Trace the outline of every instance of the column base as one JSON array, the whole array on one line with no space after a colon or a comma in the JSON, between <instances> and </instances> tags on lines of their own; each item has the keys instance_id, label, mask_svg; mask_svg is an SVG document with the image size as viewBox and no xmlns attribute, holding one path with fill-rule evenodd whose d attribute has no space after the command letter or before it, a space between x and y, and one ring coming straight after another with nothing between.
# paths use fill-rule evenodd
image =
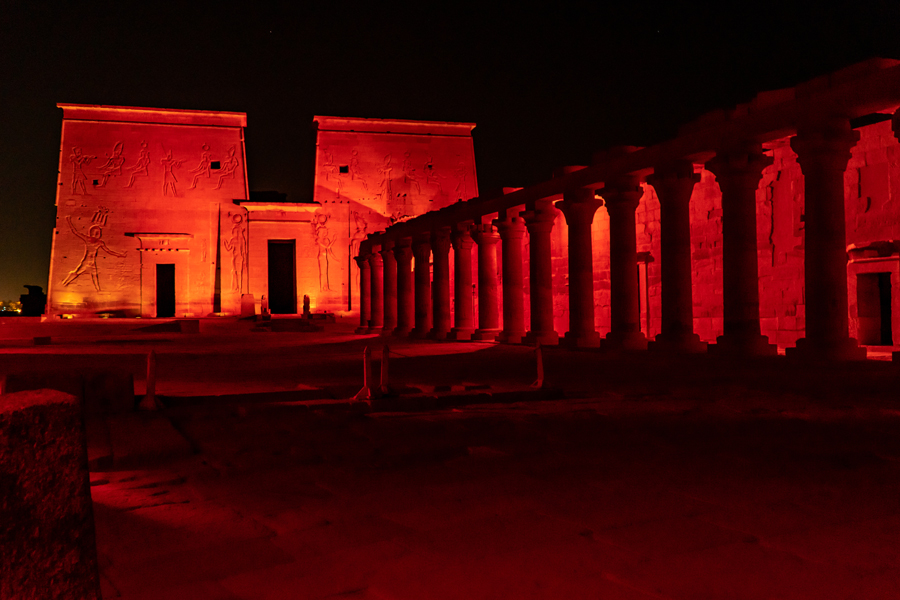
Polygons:
<instances>
[{"instance_id":1,"label":"column base","mask_svg":"<svg viewBox=\"0 0 900 600\"><path fill-rule=\"evenodd\" d=\"M499 333L497 337L498 342L510 344L518 344L522 343L526 336L526 332L524 330L520 331L506 331L504 330Z\"/></svg>"},{"instance_id":2,"label":"column base","mask_svg":"<svg viewBox=\"0 0 900 600\"><path fill-rule=\"evenodd\" d=\"M796 347L786 348L786 356L811 361L842 361L867 360L867 348L858 345L857 339L849 338L827 344L813 344L806 338L801 338L796 341Z\"/></svg>"},{"instance_id":3,"label":"column base","mask_svg":"<svg viewBox=\"0 0 900 600\"><path fill-rule=\"evenodd\" d=\"M635 332L609 332L601 342L600 348L604 350L617 351L643 351L647 349L648 341L642 332L639 331Z\"/></svg>"},{"instance_id":4,"label":"column base","mask_svg":"<svg viewBox=\"0 0 900 600\"><path fill-rule=\"evenodd\" d=\"M380 334L385 336L392 335L395 329L394 327L383 327L380 332Z\"/></svg>"},{"instance_id":5,"label":"column base","mask_svg":"<svg viewBox=\"0 0 900 600\"><path fill-rule=\"evenodd\" d=\"M699 354L708 352L708 346L707 342L702 342L697 334L663 334L656 335L656 339L648 342L648 350L652 352L675 354Z\"/></svg>"},{"instance_id":6,"label":"column base","mask_svg":"<svg viewBox=\"0 0 900 600\"><path fill-rule=\"evenodd\" d=\"M365 334L369 333L369 328L367 327L361 326L357 328L353 331L357 334Z\"/></svg>"},{"instance_id":7,"label":"column base","mask_svg":"<svg viewBox=\"0 0 900 600\"><path fill-rule=\"evenodd\" d=\"M467 341L471 339L474 332L474 330L468 328L464 329L458 328L452 328L447 337L448 340L459 341Z\"/></svg>"},{"instance_id":8,"label":"column base","mask_svg":"<svg viewBox=\"0 0 900 600\"><path fill-rule=\"evenodd\" d=\"M371 326L367 328L366 332L370 334L381 334L383 330L383 327L379 326Z\"/></svg>"},{"instance_id":9,"label":"column base","mask_svg":"<svg viewBox=\"0 0 900 600\"><path fill-rule=\"evenodd\" d=\"M760 334L728 334L717 337L716 343L709 346L708 351L711 354L722 356L747 357L752 356L777 356L777 345L769 343L768 337Z\"/></svg>"},{"instance_id":10,"label":"column base","mask_svg":"<svg viewBox=\"0 0 900 600\"><path fill-rule=\"evenodd\" d=\"M556 331L540 332L529 331L524 338L524 344L535 345L539 343L542 345L549 345L554 346L559 344L559 337Z\"/></svg>"},{"instance_id":11,"label":"column base","mask_svg":"<svg viewBox=\"0 0 900 600\"><path fill-rule=\"evenodd\" d=\"M499 329L479 329L475 330L471 337L471 340L476 341L496 341L497 338L501 330Z\"/></svg>"},{"instance_id":12,"label":"column base","mask_svg":"<svg viewBox=\"0 0 900 600\"><path fill-rule=\"evenodd\" d=\"M406 337L410 336L412 329L407 327L400 327L398 326L392 330L391 335L395 337Z\"/></svg>"},{"instance_id":13,"label":"column base","mask_svg":"<svg viewBox=\"0 0 900 600\"><path fill-rule=\"evenodd\" d=\"M595 331L591 332L575 333L570 331L565 333L563 340L563 344L569 347L576 348L596 348L600 347L601 341L600 335Z\"/></svg>"},{"instance_id":14,"label":"column base","mask_svg":"<svg viewBox=\"0 0 900 600\"><path fill-rule=\"evenodd\" d=\"M427 334L426 337L428 339L439 341L447 339L449 332L448 330L431 329Z\"/></svg>"},{"instance_id":15,"label":"column base","mask_svg":"<svg viewBox=\"0 0 900 600\"><path fill-rule=\"evenodd\" d=\"M409 332L409 337L419 339L426 339L430 330L429 328L428 330L415 328Z\"/></svg>"}]
</instances>

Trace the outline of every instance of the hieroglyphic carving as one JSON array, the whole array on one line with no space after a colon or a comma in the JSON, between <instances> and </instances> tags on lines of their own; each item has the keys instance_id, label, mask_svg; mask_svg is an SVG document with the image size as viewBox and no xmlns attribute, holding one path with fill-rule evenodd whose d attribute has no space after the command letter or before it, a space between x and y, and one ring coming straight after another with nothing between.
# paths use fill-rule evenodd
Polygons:
<instances>
[{"instance_id":1,"label":"hieroglyphic carving","mask_svg":"<svg viewBox=\"0 0 900 600\"><path fill-rule=\"evenodd\" d=\"M354 220L355 230L351 236L350 245L350 258L355 257L358 253L360 242L366 238L368 225L366 219L357 211L353 211L352 215Z\"/></svg>"},{"instance_id":2,"label":"hieroglyphic carving","mask_svg":"<svg viewBox=\"0 0 900 600\"><path fill-rule=\"evenodd\" d=\"M150 162L150 157L146 142L142 141L140 145L141 147L139 158L136 164L129 168L131 175L128 184L124 187L132 187L135 182L136 177L139 175L147 176Z\"/></svg>"},{"instance_id":3,"label":"hieroglyphic carving","mask_svg":"<svg viewBox=\"0 0 900 600\"><path fill-rule=\"evenodd\" d=\"M201 155L200 162L196 168L190 170L194 175L190 189L195 189L199 178L205 175L206 179L211 177L211 160L209 150L209 146L203 143L201 150L202 150Z\"/></svg>"},{"instance_id":4,"label":"hieroglyphic carving","mask_svg":"<svg viewBox=\"0 0 900 600\"><path fill-rule=\"evenodd\" d=\"M358 150L353 149L351 153L351 157L349 165L349 170L351 178L351 182L356 180L360 181L364 189L368 192L368 187L366 181L362 176L359 161Z\"/></svg>"},{"instance_id":5,"label":"hieroglyphic carving","mask_svg":"<svg viewBox=\"0 0 900 600\"><path fill-rule=\"evenodd\" d=\"M70 271L62 282L62 285L67 286L73 282L80 276L86 272L90 272L91 279L96 291L101 291L97 258L100 249L113 256L122 258L126 256L127 252L119 253L108 248L102 238L102 228L106 225L109 211L104 207L100 207L95 212L92 217L87 236L77 230L71 220L71 216L67 215L66 220L73 234L82 240L84 244L84 253L81 259L74 269Z\"/></svg>"},{"instance_id":6,"label":"hieroglyphic carving","mask_svg":"<svg viewBox=\"0 0 900 600\"><path fill-rule=\"evenodd\" d=\"M377 170L381 177L378 195L382 201L386 204L391 200L392 196L391 173L393 169L391 165L391 154L387 154L384 159L384 164Z\"/></svg>"},{"instance_id":7,"label":"hieroglyphic carving","mask_svg":"<svg viewBox=\"0 0 900 600\"><path fill-rule=\"evenodd\" d=\"M180 167L183 161L173 159L172 151L168 151L166 158L160 161L164 169L163 196L167 195L168 190L171 189L173 196L177 196L177 191L175 185L177 183L177 179L174 174L173 169L177 167Z\"/></svg>"},{"instance_id":8,"label":"hieroglyphic carving","mask_svg":"<svg viewBox=\"0 0 900 600\"><path fill-rule=\"evenodd\" d=\"M242 292L243 288L243 274L245 269L249 245L245 227L243 223L244 219L243 215L239 213L234 213L231 218L233 225L231 238L224 241L225 250L232 253L232 289L238 292Z\"/></svg>"},{"instance_id":9,"label":"hieroglyphic carving","mask_svg":"<svg viewBox=\"0 0 900 600\"><path fill-rule=\"evenodd\" d=\"M465 200L469 199L467 183L468 170L463 161L460 161L455 171L455 175L457 179L457 185L455 190L458 199Z\"/></svg>"},{"instance_id":10,"label":"hieroglyphic carving","mask_svg":"<svg viewBox=\"0 0 900 600\"><path fill-rule=\"evenodd\" d=\"M407 185L412 184L414 185L418 194L421 194L421 189L417 175L410 159L410 151L406 151L404 154L404 160L402 164L402 167L404 175L404 181Z\"/></svg>"},{"instance_id":11,"label":"hieroglyphic carving","mask_svg":"<svg viewBox=\"0 0 900 600\"><path fill-rule=\"evenodd\" d=\"M226 178L234 179L235 173L240 163L235 156L236 152L235 146L231 146L227 152L227 158L222 163L218 182L215 188L216 190L220 189L223 183Z\"/></svg>"},{"instance_id":12,"label":"hieroglyphic carving","mask_svg":"<svg viewBox=\"0 0 900 600\"><path fill-rule=\"evenodd\" d=\"M87 194L85 184L87 177L83 170L83 166L88 164L97 156L88 156L83 154L80 147L73 146L72 153L68 159L74 164L71 191L73 195L77 193L79 186L82 194Z\"/></svg>"},{"instance_id":13,"label":"hieroglyphic carving","mask_svg":"<svg viewBox=\"0 0 900 600\"><path fill-rule=\"evenodd\" d=\"M439 180L441 177L438 172L434 168L433 161L433 157L429 157L428 161L424 164L424 169L426 180L426 185L437 185L439 194L443 193L442 185Z\"/></svg>"},{"instance_id":14,"label":"hieroglyphic carving","mask_svg":"<svg viewBox=\"0 0 900 600\"><path fill-rule=\"evenodd\" d=\"M336 258L333 252L332 246L335 240L329 234L327 226L329 216L324 213L319 213L314 216L313 224L315 231L315 239L317 247L317 259L319 270L319 275L320 291L331 291L329 276L329 255Z\"/></svg>"},{"instance_id":15,"label":"hieroglyphic carving","mask_svg":"<svg viewBox=\"0 0 900 600\"><path fill-rule=\"evenodd\" d=\"M115 144L111 155L107 154L107 160L105 164L100 167L101 175L97 187L104 187L110 178L116 176L121 175L121 170L126 158L122 157L123 147L123 142L120 141Z\"/></svg>"}]
</instances>

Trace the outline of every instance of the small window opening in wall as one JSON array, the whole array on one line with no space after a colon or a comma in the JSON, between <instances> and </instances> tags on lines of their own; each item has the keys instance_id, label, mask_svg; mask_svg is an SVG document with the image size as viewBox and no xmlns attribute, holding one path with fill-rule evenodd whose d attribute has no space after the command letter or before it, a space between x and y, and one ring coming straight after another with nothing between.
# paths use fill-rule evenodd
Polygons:
<instances>
[{"instance_id":1,"label":"small window opening in wall","mask_svg":"<svg viewBox=\"0 0 900 600\"><path fill-rule=\"evenodd\" d=\"M220 161L211 161L210 166L212 170L218 170L221 168L220 165Z\"/></svg>"},{"instance_id":2,"label":"small window opening in wall","mask_svg":"<svg viewBox=\"0 0 900 600\"><path fill-rule=\"evenodd\" d=\"M347 165L343 165L339 166L339 172L343 174L348 173L349 173L349 166Z\"/></svg>"},{"instance_id":3,"label":"small window opening in wall","mask_svg":"<svg viewBox=\"0 0 900 600\"><path fill-rule=\"evenodd\" d=\"M99 185L99 180L93 180L93 185L95 186Z\"/></svg>"}]
</instances>

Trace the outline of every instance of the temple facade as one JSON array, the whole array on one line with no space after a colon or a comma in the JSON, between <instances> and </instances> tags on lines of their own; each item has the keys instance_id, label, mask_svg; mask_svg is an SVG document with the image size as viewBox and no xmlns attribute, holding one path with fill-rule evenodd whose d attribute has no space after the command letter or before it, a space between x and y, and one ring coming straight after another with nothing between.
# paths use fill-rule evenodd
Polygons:
<instances>
[{"instance_id":1,"label":"temple facade","mask_svg":"<svg viewBox=\"0 0 900 600\"><path fill-rule=\"evenodd\" d=\"M359 251L361 307L359 332L389 332L441 339L479 339L635 350L771 355L781 346L793 355L815 358L864 359L867 346L892 346L900 339L900 248L898 237L900 178L900 61L874 59L788 89L766 92L732 110L713 112L682 128L677 137L647 148L622 147L595 154L591 165L561 168L546 181L524 189L510 188L412 219L367 236Z\"/></svg>"},{"instance_id":2,"label":"temple facade","mask_svg":"<svg viewBox=\"0 0 900 600\"><path fill-rule=\"evenodd\" d=\"M244 141L246 115L239 113L60 104L63 114L57 201L57 221L53 236L47 311L50 315L176 317L248 314L268 305L273 313L296 314L308 295L312 311L344 313L358 311L356 272L349 265L366 233L478 194L471 134L474 124L316 117L317 145L313 203L288 203L282 199L252 198L248 190Z\"/></svg>"}]
</instances>

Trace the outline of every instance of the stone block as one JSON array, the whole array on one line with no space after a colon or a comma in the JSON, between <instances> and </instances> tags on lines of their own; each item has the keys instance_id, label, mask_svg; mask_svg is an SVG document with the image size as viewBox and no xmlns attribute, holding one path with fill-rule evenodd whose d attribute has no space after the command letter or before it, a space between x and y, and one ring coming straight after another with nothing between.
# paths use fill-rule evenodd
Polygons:
<instances>
[{"instance_id":1,"label":"stone block","mask_svg":"<svg viewBox=\"0 0 900 600\"><path fill-rule=\"evenodd\" d=\"M80 403L77 397L54 390L33 390L0 396L0 496L3 500L0 510L0 598L12 600L22 598L101 599L84 427Z\"/></svg>"}]
</instances>

